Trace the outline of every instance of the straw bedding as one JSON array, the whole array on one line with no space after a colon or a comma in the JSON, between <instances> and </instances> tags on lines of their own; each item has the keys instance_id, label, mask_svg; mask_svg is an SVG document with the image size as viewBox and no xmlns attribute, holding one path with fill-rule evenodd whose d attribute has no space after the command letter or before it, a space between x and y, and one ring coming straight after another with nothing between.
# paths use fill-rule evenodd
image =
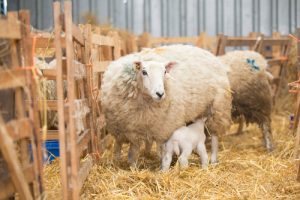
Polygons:
<instances>
[{"instance_id":1,"label":"straw bedding","mask_svg":"<svg viewBox=\"0 0 300 200\"><path fill-rule=\"evenodd\" d=\"M221 138L219 158L220 163L214 166L210 165L207 171L200 168L198 156L194 155L190 157L190 167L184 170L180 170L178 164L173 162L174 165L169 172L163 173L158 171L160 163L153 149L150 156L146 158L142 155L139 160L139 169L130 170L126 162L126 156L127 148L123 152L123 158L118 164L114 164L112 160L112 151L107 151L103 154L102 158L93 168L82 190L81 199L300 199L300 183L296 182L297 162L293 157L294 138L291 134L288 128L289 124L287 115L273 115L273 131L276 148L272 153L268 154L261 145L262 139L261 133L258 127L254 126L249 126L244 134L239 136L232 135L228 135ZM49 199L60 197L60 188L59 165L58 160L45 168L46 194Z\"/></svg>"}]
</instances>

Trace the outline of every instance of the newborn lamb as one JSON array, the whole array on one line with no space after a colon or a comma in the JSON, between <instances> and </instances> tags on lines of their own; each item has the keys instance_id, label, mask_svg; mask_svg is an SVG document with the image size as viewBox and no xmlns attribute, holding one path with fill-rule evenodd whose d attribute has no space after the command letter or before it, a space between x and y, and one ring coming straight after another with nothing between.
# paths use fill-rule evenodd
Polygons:
<instances>
[{"instance_id":1,"label":"newborn lamb","mask_svg":"<svg viewBox=\"0 0 300 200\"><path fill-rule=\"evenodd\" d=\"M188 158L194 149L201 159L202 168L206 168L208 164L208 156L206 151L205 142L206 137L204 131L204 125L207 118L201 118L203 119L198 119L193 123L187 126L184 126L177 129L166 143L165 142L163 148L162 165L162 171L165 171L169 169L172 159L173 152L178 156L179 156L178 160L181 167L188 167Z\"/></svg>"}]
</instances>

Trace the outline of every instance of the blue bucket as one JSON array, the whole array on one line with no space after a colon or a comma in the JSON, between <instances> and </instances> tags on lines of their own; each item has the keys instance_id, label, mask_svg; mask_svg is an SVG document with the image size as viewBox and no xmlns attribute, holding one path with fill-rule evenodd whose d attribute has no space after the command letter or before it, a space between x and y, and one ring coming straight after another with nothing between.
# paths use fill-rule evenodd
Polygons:
<instances>
[{"instance_id":1,"label":"blue bucket","mask_svg":"<svg viewBox=\"0 0 300 200\"><path fill-rule=\"evenodd\" d=\"M45 141L46 156L44 157L47 157L43 160L47 161L51 161L50 162L56 158L57 157L59 157L59 144L58 140L49 140Z\"/></svg>"}]
</instances>

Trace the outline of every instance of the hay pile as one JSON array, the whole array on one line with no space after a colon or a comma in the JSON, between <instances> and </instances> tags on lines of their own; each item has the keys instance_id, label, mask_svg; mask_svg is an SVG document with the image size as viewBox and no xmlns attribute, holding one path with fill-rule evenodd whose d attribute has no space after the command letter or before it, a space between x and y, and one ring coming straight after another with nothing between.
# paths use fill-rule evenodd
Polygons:
<instances>
[{"instance_id":1,"label":"hay pile","mask_svg":"<svg viewBox=\"0 0 300 200\"><path fill-rule=\"evenodd\" d=\"M274 139L276 143L276 149L269 155L262 146L262 137L259 129L255 126L249 126L244 134L240 136L229 135L222 138L220 144L219 165L211 166L206 170L200 169L199 160L195 154L189 160L191 166L185 170L180 170L177 162L168 173L158 172L160 162L156 156L155 152L151 152L151 156L146 159L143 155L139 160L140 165L138 170L130 170L126 162L126 154L127 150L123 152L123 157L118 166L112 162L112 155L111 151L107 151L103 156L100 162L94 166L83 188L81 198L86 199L179 199L187 198L196 199L277 199L300 199L300 183L296 182L297 161L293 160L293 154L294 138L291 134L288 128L289 123L286 116L278 116L273 116ZM46 194L49 199L60 197L60 186L58 160L52 164L47 166L45 170L46 189Z\"/></svg>"}]
</instances>

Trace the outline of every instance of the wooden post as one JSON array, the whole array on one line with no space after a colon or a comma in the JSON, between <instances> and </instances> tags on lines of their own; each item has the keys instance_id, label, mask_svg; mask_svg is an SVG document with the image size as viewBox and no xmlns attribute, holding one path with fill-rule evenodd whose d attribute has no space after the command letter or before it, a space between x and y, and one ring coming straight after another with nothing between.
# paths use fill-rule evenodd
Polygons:
<instances>
[{"instance_id":1,"label":"wooden post","mask_svg":"<svg viewBox=\"0 0 300 200\"><path fill-rule=\"evenodd\" d=\"M86 69L87 67L87 80L88 96L89 104L92 109L91 111L92 115L91 123L90 128L91 126L92 150L93 152L97 154L99 153L98 146L98 134L97 123L96 118L97 120L96 111L96 104L93 93L94 84L93 75L93 67L92 62L93 64L92 51L92 37L91 26L92 25L88 24L84 26L85 46L85 53L84 58L85 56L85 61L87 64Z\"/></svg>"},{"instance_id":2,"label":"wooden post","mask_svg":"<svg viewBox=\"0 0 300 200\"><path fill-rule=\"evenodd\" d=\"M18 159L17 153L15 150L13 142L8 133L5 127L4 121L1 115L0 116L0 146L2 154L6 162L13 182L20 196L20 199L30 200L33 199L28 185L24 175L21 168L20 164L17 159Z\"/></svg>"},{"instance_id":3,"label":"wooden post","mask_svg":"<svg viewBox=\"0 0 300 200\"><path fill-rule=\"evenodd\" d=\"M262 53L263 48L264 44L263 43L264 39L264 35L262 34L259 36L258 36L254 46L253 45L252 50L258 52L258 53Z\"/></svg>"},{"instance_id":4,"label":"wooden post","mask_svg":"<svg viewBox=\"0 0 300 200\"><path fill-rule=\"evenodd\" d=\"M35 198L39 198L43 190L43 178L42 180L43 165L42 142L40 134L40 119L38 113L39 113L38 104L38 98L36 94L37 90L37 80L32 71L27 71L27 77L30 87L30 92L27 97L31 101L31 105L32 109L29 109L29 116L33 123L34 137L37 139L34 141L30 141L35 144L32 146L33 158L35 161L34 163L36 180L40 183L35 189ZM34 64L33 59L34 55L33 54L33 42L30 36L30 16L29 11L21 10L19 13L19 17L20 21L23 25L21 29L22 31L22 54L24 57L24 66L33 66Z\"/></svg>"},{"instance_id":5,"label":"wooden post","mask_svg":"<svg viewBox=\"0 0 300 200\"><path fill-rule=\"evenodd\" d=\"M150 44L151 37L149 33L148 32L144 32L139 38L139 47L140 49L144 47L150 48L151 46L151 42Z\"/></svg>"},{"instance_id":6,"label":"wooden post","mask_svg":"<svg viewBox=\"0 0 300 200\"><path fill-rule=\"evenodd\" d=\"M78 179L79 163L77 152L77 137L74 117L75 113L75 85L74 78L75 74L73 64L74 57L73 52L73 46L72 25L73 27L72 18L72 11L71 13L72 6L71 1L65 1L64 4L65 17L64 21L65 25L66 49L67 74L68 92L68 101L69 107L68 105L69 113L68 128L71 156L71 175L70 179L72 188L72 199L79 199L80 191Z\"/></svg>"},{"instance_id":7,"label":"wooden post","mask_svg":"<svg viewBox=\"0 0 300 200\"><path fill-rule=\"evenodd\" d=\"M224 55L225 53L225 49L227 41L227 36L223 35L224 34L219 34L218 39L217 45L215 53L216 56Z\"/></svg>"},{"instance_id":8,"label":"wooden post","mask_svg":"<svg viewBox=\"0 0 300 200\"><path fill-rule=\"evenodd\" d=\"M280 53L281 55L281 48L278 44L278 46L273 46L272 49L272 56L273 58L277 58L281 56ZM280 39L281 35L280 32L273 32L272 34L272 38L275 39Z\"/></svg>"},{"instance_id":9,"label":"wooden post","mask_svg":"<svg viewBox=\"0 0 300 200\"><path fill-rule=\"evenodd\" d=\"M67 164L68 160L66 154L67 156L67 145L66 143L67 139L67 135L65 129L64 104L64 98L63 91L64 86L63 81L62 58L61 34L62 30L61 21L61 11L60 2L53 2L54 27L55 35L54 39L55 47L56 66L57 74L56 78L57 88L57 99L58 115L59 135L60 157L60 164L61 170L60 168L62 187L62 193L63 199L70 199L69 193L68 189L69 183L67 168Z\"/></svg>"},{"instance_id":10,"label":"wooden post","mask_svg":"<svg viewBox=\"0 0 300 200\"><path fill-rule=\"evenodd\" d=\"M121 41L119 36L115 31L112 36L115 43L114 50L113 48L114 53L112 54L114 54L112 60L115 60L121 57Z\"/></svg>"},{"instance_id":11,"label":"wooden post","mask_svg":"<svg viewBox=\"0 0 300 200\"><path fill-rule=\"evenodd\" d=\"M296 31L296 35L298 39L297 44L297 51L298 53L297 52L298 60L298 80L300 80L300 40L299 42L300 34L300 29L299 27ZM300 128L298 125L297 132L296 136L295 141L296 139L295 144L295 148L294 153L297 160L299 158L299 154L300 138ZM300 163L299 161L298 168L297 179L300 183ZM299 112L300 103L298 105L298 110ZM298 92L298 97L299 95L299 93ZM299 97L297 99L300 99ZM299 120L298 118L297 120Z\"/></svg>"}]
</instances>

